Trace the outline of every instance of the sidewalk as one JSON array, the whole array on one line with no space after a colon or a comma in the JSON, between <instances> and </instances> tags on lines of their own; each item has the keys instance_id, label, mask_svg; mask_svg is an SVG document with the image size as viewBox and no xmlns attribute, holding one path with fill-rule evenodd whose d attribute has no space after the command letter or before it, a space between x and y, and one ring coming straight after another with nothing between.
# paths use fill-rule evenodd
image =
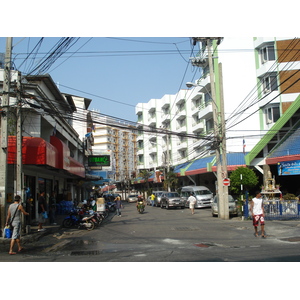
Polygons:
<instances>
[{"instance_id":1,"label":"sidewalk","mask_svg":"<svg viewBox=\"0 0 300 300\"><path fill-rule=\"evenodd\" d=\"M43 227L47 230L40 232L38 230L38 226L36 225L31 227L30 233L26 234L27 233L22 233L21 236L22 243L28 243L36 241L46 235L52 234L59 231L62 227L62 223L64 219L67 215L58 215L57 217L56 215L56 220L57 224L55 225L49 224L49 220ZM0 238L0 244L9 245L11 239L1 237Z\"/></svg>"}]
</instances>

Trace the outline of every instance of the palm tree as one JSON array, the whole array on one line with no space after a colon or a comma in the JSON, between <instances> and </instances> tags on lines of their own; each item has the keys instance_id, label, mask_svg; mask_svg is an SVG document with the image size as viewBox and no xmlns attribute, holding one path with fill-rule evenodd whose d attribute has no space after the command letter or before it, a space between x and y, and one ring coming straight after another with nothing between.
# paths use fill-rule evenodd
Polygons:
<instances>
[{"instance_id":1,"label":"palm tree","mask_svg":"<svg viewBox=\"0 0 300 300\"><path fill-rule=\"evenodd\" d=\"M169 171L166 175L163 185L164 185L164 189L167 190L168 190L168 186L169 187L172 189L176 190L178 182L178 180L177 173L172 172L174 171Z\"/></svg>"},{"instance_id":2,"label":"palm tree","mask_svg":"<svg viewBox=\"0 0 300 300\"><path fill-rule=\"evenodd\" d=\"M139 174L139 176L143 178L144 182L145 183L146 183L147 190L149 190L149 178L150 178L152 174L153 173L146 169L143 170L141 170Z\"/></svg>"}]
</instances>

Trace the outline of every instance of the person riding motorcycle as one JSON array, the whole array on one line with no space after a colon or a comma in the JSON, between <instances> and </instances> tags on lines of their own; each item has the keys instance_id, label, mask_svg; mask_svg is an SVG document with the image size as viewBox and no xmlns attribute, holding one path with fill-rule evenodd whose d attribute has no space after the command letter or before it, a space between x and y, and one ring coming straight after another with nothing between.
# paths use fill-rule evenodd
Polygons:
<instances>
[{"instance_id":1,"label":"person riding motorcycle","mask_svg":"<svg viewBox=\"0 0 300 300\"><path fill-rule=\"evenodd\" d=\"M138 211L139 205L143 205L145 208L145 202L143 198L143 196L139 195L138 198L136 205Z\"/></svg>"}]
</instances>

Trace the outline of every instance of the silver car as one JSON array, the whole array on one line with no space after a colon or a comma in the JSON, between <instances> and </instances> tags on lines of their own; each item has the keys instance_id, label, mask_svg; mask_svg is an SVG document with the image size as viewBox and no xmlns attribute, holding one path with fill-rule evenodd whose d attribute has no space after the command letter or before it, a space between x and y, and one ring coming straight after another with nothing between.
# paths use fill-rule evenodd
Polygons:
<instances>
[{"instance_id":1,"label":"silver car","mask_svg":"<svg viewBox=\"0 0 300 300\"><path fill-rule=\"evenodd\" d=\"M155 197L154 202L154 206L158 206L156 207L160 206L161 198L161 197L164 192L165 191L154 191L153 193ZM147 205L152 205L151 200L151 196L150 196L146 199Z\"/></svg>"},{"instance_id":2,"label":"silver car","mask_svg":"<svg viewBox=\"0 0 300 300\"><path fill-rule=\"evenodd\" d=\"M231 215L238 216L238 214L237 201L230 195L228 195L228 196L229 214ZM218 198L216 195L213 200L213 202L211 206L211 210L212 214L213 217L218 215Z\"/></svg>"},{"instance_id":3,"label":"silver car","mask_svg":"<svg viewBox=\"0 0 300 300\"><path fill-rule=\"evenodd\" d=\"M137 202L138 196L139 195L135 194L133 195L129 195L126 199L126 200L128 203L133 202Z\"/></svg>"},{"instance_id":4,"label":"silver car","mask_svg":"<svg viewBox=\"0 0 300 300\"><path fill-rule=\"evenodd\" d=\"M177 192L164 192L161 197L160 208L166 207L166 209L169 209L171 207L179 207L184 208L185 206L185 202L180 196Z\"/></svg>"}]
</instances>

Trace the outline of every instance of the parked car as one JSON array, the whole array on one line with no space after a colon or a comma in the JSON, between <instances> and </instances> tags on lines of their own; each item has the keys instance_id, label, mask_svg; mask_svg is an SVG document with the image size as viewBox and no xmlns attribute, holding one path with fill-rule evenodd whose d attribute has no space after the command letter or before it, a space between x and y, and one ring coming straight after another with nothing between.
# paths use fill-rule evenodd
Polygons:
<instances>
[{"instance_id":1,"label":"parked car","mask_svg":"<svg viewBox=\"0 0 300 300\"><path fill-rule=\"evenodd\" d=\"M116 193L106 193L103 195L103 199L104 198L106 202L113 202L116 197L118 196L122 199L121 195Z\"/></svg>"},{"instance_id":2,"label":"parked car","mask_svg":"<svg viewBox=\"0 0 300 300\"><path fill-rule=\"evenodd\" d=\"M166 207L166 209L169 209L171 207L179 207L183 208L185 207L185 203L184 201L177 192L164 192L161 197L160 208Z\"/></svg>"},{"instance_id":3,"label":"parked car","mask_svg":"<svg viewBox=\"0 0 300 300\"><path fill-rule=\"evenodd\" d=\"M211 207L211 203L213 202L213 194L207 187L203 186L186 186L181 189L181 196L182 198L185 202L185 207L189 207L189 203L188 198L191 192L196 199L195 208Z\"/></svg>"},{"instance_id":4,"label":"parked car","mask_svg":"<svg viewBox=\"0 0 300 300\"><path fill-rule=\"evenodd\" d=\"M161 197L164 192L165 191L154 191L153 193L155 196L154 202L154 206L160 206L161 198ZM147 205L151 205L151 196L150 198L151 194L146 200Z\"/></svg>"},{"instance_id":5,"label":"parked car","mask_svg":"<svg viewBox=\"0 0 300 300\"><path fill-rule=\"evenodd\" d=\"M237 201L230 195L228 195L228 196L229 214L231 215L238 216L238 212ZM213 200L213 202L211 206L211 210L212 214L213 217L218 215L218 196L215 196Z\"/></svg>"},{"instance_id":6,"label":"parked car","mask_svg":"<svg viewBox=\"0 0 300 300\"><path fill-rule=\"evenodd\" d=\"M137 202L138 199L138 195L137 194L133 194L128 196L127 195L126 201L129 203L133 202Z\"/></svg>"}]
</instances>

